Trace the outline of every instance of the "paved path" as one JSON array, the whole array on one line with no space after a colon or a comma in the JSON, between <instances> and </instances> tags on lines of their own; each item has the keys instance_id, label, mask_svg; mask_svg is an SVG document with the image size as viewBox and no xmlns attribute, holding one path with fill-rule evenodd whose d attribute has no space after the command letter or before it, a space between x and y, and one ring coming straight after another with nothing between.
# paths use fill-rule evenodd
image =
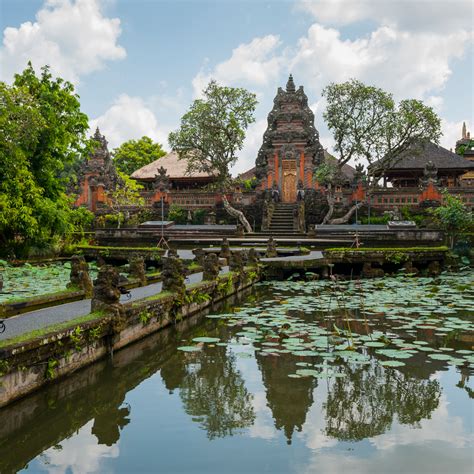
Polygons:
<instances>
[{"instance_id":1,"label":"paved path","mask_svg":"<svg viewBox=\"0 0 474 474\"><path fill-rule=\"evenodd\" d=\"M91 307L91 299L85 299L79 301L73 302L29 312L14 316L5 320L6 330L0 336L0 340L11 338L31 331L67 321L89 314ZM121 297L121 302L128 302L148 297L159 293L161 290L162 283L158 282L147 286L131 289L131 299L128 299L124 296ZM186 280L187 284L196 283L202 281L202 272L189 275ZM228 267L224 267L220 274L224 274L228 272Z\"/></svg>"},{"instance_id":2,"label":"paved path","mask_svg":"<svg viewBox=\"0 0 474 474\"><path fill-rule=\"evenodd\" d=\"M306 255L288 256L283 257L265 258L260 259L263 262L273 262L296 261L306 261L311 260L324 259L322 251L310 251L310 253Z\"/></svg>"}]
</instances>

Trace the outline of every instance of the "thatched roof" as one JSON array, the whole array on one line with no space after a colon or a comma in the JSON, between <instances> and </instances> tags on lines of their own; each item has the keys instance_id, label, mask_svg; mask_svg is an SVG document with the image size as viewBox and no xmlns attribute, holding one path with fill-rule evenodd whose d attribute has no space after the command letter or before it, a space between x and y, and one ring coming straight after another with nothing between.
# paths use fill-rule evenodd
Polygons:
<instances>
[{"instance_id":1,"label":"thatched roof","mask_svg":"<svg viewBox=\"0 0 474 474\"><path fill-rule=\"evenodd\" d=\"M442 170L456 169L460 171L474 169L474 163L442 147L431 142L425 142L421 144L414 145L403 153L400 159L386 171L397 170L412 170L416 169L420 170L424 169L428 161L433 162L437 169ZM372 165L377 167L377 161Z\"/></svg>"},{"instance_id":2,"label":"thatched roof","mask_svg":"<svg viewBox=\"0 0 474 474\"><path fill-rule=\"evenodd\" d=\"M254 167L238 175L238 179L239 178L244 181L253 179L255 176L256 171L256 167Z\"/></svg>"},{"instance_id":3,"label":"thatched roof","mask_svg":"<svg viewBox=\"0 0 474 474\"><path fill-rule=\"evenodd\" d=\"M158 170L162 167L167 170L166 175L171 179L196 179L213 178L214 174L198 171L200 172L195 171L191 173L187 173L187 159L179 159L177 152L171 150L171 152L133 172L131 177L138 180L154 180L158 174Z\"/></svg>"}]
</instances>

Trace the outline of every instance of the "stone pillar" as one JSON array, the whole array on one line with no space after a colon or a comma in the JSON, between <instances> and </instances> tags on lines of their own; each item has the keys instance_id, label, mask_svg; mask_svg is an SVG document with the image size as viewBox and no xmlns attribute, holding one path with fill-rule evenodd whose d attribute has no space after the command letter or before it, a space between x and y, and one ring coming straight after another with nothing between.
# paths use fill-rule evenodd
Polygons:
<instances>
[{"instance_id":1,"label":"stone pillar","mask_svg":"<svg viewBox=\"0 0 474 474\"><path fill-rule=\"evenodd\" d=\"M94 282L93 293L91 304L91 312L102 311L119 316L121 312L122 306L120 303L119 274L115 267L108 265L103 265L99 270L97 278Z\"/></svg>"},{"instance_id":2,"label":"stone pillar","mask_svg":"<svg viewBox=\"0 0 474 474\"><path fill-rule=\"evenodd\" d=\"M253 247L249 249L248 256L248 265L251 266L258 266L259 262L259 256L255 249Z\"/></svg>"},{"instance_id":3,"label":"stone pillar","mask_svg":"<svg viewBox=\"0 0 474 474\"><path fill-rule=\"evenodd\" d=\"M277 246L275 240L274 241L273 237L270 237L267 242L266 257L268 258L272 258L277 257L278 254L276 248Z\"/></svg>"},{"instance_id":4,"label":"stone pillar","mask_svg":"<svg viewBox=\"0 0 474 474\"><path fill-rule=\"evenodd\" d=\"M244 265L243 259L240 251L236 251L231 254L231 255L229 263L230 270L240 275L243 273Z\"/></svg>"},{"instance_id":5,"label":"stone pillar","mask_svg":"<svg viewBox=\"0 0 474 474\"><path fill-rule=\"evenodd\" d=\"M229 261L231 254L229 243L227 238L224 237L222 241L221 247L221 251L219 255L219 257L226 259L227 263L229 263Z\"/></svg>"},{"instance_id":6,"label":"stone pillar","mask_svg":"<svg viewBox=\"0 0 474 474\"><path fill-rule=\"evenodd\" d=\"M147 282L147 278L146 275L144 257L132 257L129 262L129 276L139 280L141 286L145 286Z\"/></svg>"},{"instance_id":7,"label":"stone pillar","mask_svg":"<svg viewBox=\"0 0 474 474\"><path fill-rule=\"evenodd\" d=\"M67 288L72 288L76 287L85 291L86 296L88 297L92 296L93 290L93 285L89 273L89 267L83 256L76 256L71 257L71 264L70 281L67 285Z\"/></svg>"},{"instance_id":8,"label":"stone pillar","mask_svg":"<svg viewBox=\"0 0 474 474\"><path fill-rule=\"evenodd\" d=\"M171 255L163 259L163 268L162 275L163 279L162 290L177 293L180 295L184 295L185 291L185 268L183 262L172 254Z\"/></svg>"},{"instance_id":9,"label":"stone pillar","mask_svg":"<svg viewBox=\"0 0 474 474\"><path fill-rule=\"evenodd\" d=\"M206 258L206 254L203 249L199 248L197 248L192 250L193 256L194 254L194 259L195 263L201 266L204 266L204 263Z\"/></svg>"},{"instance_id":10,"label":"stone pillar","mask_svg":"<svg viewBox=\"0 0 474 474\"><path fill-rule=\"evenodd\" d=\"M203 263L204 268L203 275L203 281L216 281L219 274L220 267L219 264L219 257L214 253L209 253L206 257Z\"/></svg>"}]
</instances>

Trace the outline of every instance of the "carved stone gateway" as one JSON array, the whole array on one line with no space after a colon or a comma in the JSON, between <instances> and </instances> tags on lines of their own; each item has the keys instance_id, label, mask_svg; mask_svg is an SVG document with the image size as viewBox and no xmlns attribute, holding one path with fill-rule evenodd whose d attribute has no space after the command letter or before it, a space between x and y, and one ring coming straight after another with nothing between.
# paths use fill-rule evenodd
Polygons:
<instances>
[{"instance_id":1,"label":"carved stone gateway","mask_svg":"<svg viewBox=\"0 0 474 474\"><path fill-rule=\"evenodd\" d=\"M264 192L272 189L272 197L277 196L282 202L297 202L298 195L302 200L305 194L300 191L313 188L314 183L313 176L314 168L324 161L324 151L319 141L319 135L314 125L314 115L308 105L308 99L301 85L297 91L291 74L284 90L280 87L274 100L274 106L268 117L268 126L263 138L263 143L258 153L256 164L256 176L259 181L259 191Z\"/></svg>"}]
</instances>

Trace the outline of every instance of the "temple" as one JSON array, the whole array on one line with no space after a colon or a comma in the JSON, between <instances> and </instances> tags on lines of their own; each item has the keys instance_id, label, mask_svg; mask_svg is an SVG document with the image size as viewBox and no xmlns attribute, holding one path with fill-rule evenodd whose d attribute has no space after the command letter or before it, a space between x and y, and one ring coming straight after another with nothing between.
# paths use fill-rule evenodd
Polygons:
<instances>
[{"instance_id":1,"label":"temple","mask_svg":"<svg viewBox=\"0 0 474 474\"><path fill-rule=\"evenodd\" d=\"M105 137L101 134L98 126L93 137L96 144L94 150L91 154L83 159L78 170L76 182L70 187L69 192L76 195L75 206L84 206L95 212L101 207L107 207L107 192L114 190L120 181L120 179L112 160Z\"/></svg>"},{"instance_id":2,"label":"temple","mask_svg":"<svg viewBox=\"0 0 474 474\"><path fill-rule=\"evenodd\" d=\"M274 100L274 106L267 119L268 125L263 137L263 143L257 155L255 173L259 183L259 190L265 190L278 189L282 202L296 202L298 188L312 188L314 184L314 168L324 161L324 151L319 141L319 135L314 125L314 115L308 105L308 99L301 85L297 91L291 74L284 90L280 87Z\"/></svg>"},{"instance_id":3,"label":"temple","mask_svg":"<svg viewBox=\"0 0 474 474\"><path fill-rule=\"evenodd\" d=\"M233 207L241 210L250 220L255 230L283 234L304 232L312 225L321 223L327 210L326 188L316 181L316 172L320 164L337 161L322 147L314 122L314 115L308 105L308 99L302 86L296 88L291 74L285 88L278 88L272 109L268 115L267 126L261 146L256 157L255 167L240 175L232 191L225 194ZM387 211L395 211L403 207L422 212L424 208L438 205L444 201L441 190L445 189L461 198L468 208L474 208L474 142L463 123L460 139L456 143L455 153L431 142L418 143L404 153L390 168L376 172L374 167L372 171L381 181L369 191L365 184L366 172L360 163L354 168L347 164L342 167L341 174L333 189L335 201L335 217L344 215L353 204L362 201L366 202L368 215L381 215ZM144 186L141 193L145 203L138 211L145 209L156 214L157 204L164 203L167 210L172 204L185 210L191 218L195 211L205 211L211 222L224 223L233 222L224 210L221 193L211 189L210 185L216 181L213 173L189 172L186 160L180 158L174 150L166 155L132 173L131 177ZM108 207L106 194L115 189L120 180L107 147L106 139L97 128L94 137L98 147L81 163L77 178L77 185L69 191L76 196L76 205L87 207L97 214L105 213Z\"/></svg>"}]
</instances>

